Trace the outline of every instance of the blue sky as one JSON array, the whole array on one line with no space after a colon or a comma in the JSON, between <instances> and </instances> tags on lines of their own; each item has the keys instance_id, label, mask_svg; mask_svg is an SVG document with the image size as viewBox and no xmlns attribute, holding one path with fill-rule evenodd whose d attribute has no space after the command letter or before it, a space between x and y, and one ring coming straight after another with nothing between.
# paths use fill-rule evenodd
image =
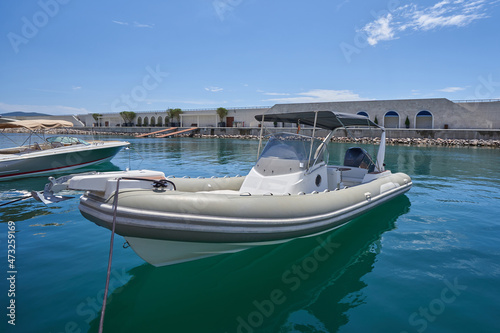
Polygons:
<instances>
[{"instance_id":1,"label":"blue sky","mask_svg":"<svg viewBox=\"0 0 500 333\"><path fill-rule=\"evenodd\" d=\"M0 4L0 112L27 111L61 114L118 112L124 110L142 111L175 108L189 109L227 107L271 106L278 103L426 98L446 97L452 100L500 98L500 0L413 1L393 0L377 1L341 0L337 1L201 0L169 1L150 0L136 1L49 0L29 1L4 0Z\"/></svg>"}]
</instances>

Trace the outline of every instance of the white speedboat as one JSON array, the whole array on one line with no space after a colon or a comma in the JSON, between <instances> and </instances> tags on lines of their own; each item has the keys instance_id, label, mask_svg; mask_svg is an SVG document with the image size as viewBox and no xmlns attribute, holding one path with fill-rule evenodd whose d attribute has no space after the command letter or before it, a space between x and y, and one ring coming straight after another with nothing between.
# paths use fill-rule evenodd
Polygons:
<instances>
[{"instance_id":1,"label":"white speedboat","mask_svg":"<svg viewBox=\"0 0 500 333\"><path fill-rule=\"evenodd\" d=\"M35 131L44 131L48 129L74 126L71 122L60 120L21 120L17 121L1 119L0 129L13 128L22 128L32 131L28 139L30 143L8 148L0 149L0 181L8 180L25 177L36 176L80 168L111 160L121 149L130 143L122 141L85 141L75 137L65 136L56 136L44 138L38 135L39 139L33 138Z\"/></svg>"},{"instance_id":2,"label":"white speedboat","mask_svg":"<svg viewBox=\"0 0 500 333\"><path fill-rule=\"evenodd\" d=\"M235 252L258 246L287 242L293 239L321 234L339 227L371 209L408 191L412 185L411 177L403 173L392 173L384 168L385 136L384 129L364 117L327 111L278 114L267 114L255 117L260 121L273 122L299 123L329 130L329 134L322 140L307 136L284 133L272 135L255 165L246 177L212 178L202 179L168 178L161 172L144 170L104 173L66 177L47 184L44 193L50 201L55 199L51 192L66 189L87 191L81 196L79 208L83 216L101 226L111 229L115 226L116 233L123 236L138 255L156 267L226 253ZM382 139L375 162L361 147L347 150L343 165L328 165L328 152L326 148L335 130L341 127L360 127L361 125L382 129Z\"/></svg>"}]
</instances>

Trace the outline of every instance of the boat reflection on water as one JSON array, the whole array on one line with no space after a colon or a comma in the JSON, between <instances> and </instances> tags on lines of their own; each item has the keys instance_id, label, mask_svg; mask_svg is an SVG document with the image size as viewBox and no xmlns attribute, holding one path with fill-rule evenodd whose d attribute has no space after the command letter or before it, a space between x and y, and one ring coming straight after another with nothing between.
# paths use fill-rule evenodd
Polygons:
<instances>
[{"instance_id":1,"label":"boat reflection on water","mask_svg":"<svg viewBox=\"0 0 500 333\"><path fill-rule=\"evenodd\" d=\"M183 332L248 332L267 331L271 332L290 331L333 332L348 322L347 311L359 305L359 293L366 285L362 278L374 268L377 255L380 251L382 234L395 228L395 223L398 217L409 212L410 202L406 196L401 196L372 210L340 229L321 235L273 246L264 246L233 254L217 256L177 265L156 268L148 264L141 265L130 270L131 280L123 286L115 290L108 300L104 328L108 332L137 332L146 329L150 332L162 331ZM90 322L90 332L97 331L99 320L99 316Z\"/></svg>"}]
</instances>

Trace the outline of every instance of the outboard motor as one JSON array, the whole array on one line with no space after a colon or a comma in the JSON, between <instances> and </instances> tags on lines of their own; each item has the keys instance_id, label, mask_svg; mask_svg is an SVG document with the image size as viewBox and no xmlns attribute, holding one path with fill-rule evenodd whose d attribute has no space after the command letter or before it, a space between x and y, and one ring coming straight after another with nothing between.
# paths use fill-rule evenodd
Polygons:
<instances>
[{"instance_id":1,"label":"outboard motor","mask_svg":"<svg viewBox=\"0 0 500 333\"><path fill-rule=\"evenodd\" d=\"M348 149L345 154L344 162L344 166L354 167L359 168L368 169L368 172L374 172L375 165L370 155L363 149L358 147L354 147Z\"/></svg>"}]
</instances>

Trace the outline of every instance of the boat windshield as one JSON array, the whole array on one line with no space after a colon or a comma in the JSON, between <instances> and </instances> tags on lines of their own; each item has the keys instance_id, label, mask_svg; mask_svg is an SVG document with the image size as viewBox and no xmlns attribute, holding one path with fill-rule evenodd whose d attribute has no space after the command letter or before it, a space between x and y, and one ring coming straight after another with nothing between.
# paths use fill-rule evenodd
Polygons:
<instances>
[{"instance_id":1,"label":"boat windshield","mask_svg":"<svg viewBox=\"0 0 500 333\"><path fill-rule=\"evenodd\" d=\"M321 140L308 136L286 133L280 133L271 136L256 164L256 169L263 174L269 174L276 175L290 173L305 170L310 167L325 160L326 149L322 150L323 146ZM313 141L311 154L311 140Z\"/></svg>"},{"instance_id":2,"label":"boat windshield","mask_svg":"<svg viewBox=\"0 0 500 333\"><path fill-rule=\"evenodd\" d=\"M61 146L70 145L82 144L86 145L90 145L90 143L75 137L61 136L52 136L54 137L49 137L45 140L50 144L55 145L60 144Z\"/></svg>"}]
</instances>

